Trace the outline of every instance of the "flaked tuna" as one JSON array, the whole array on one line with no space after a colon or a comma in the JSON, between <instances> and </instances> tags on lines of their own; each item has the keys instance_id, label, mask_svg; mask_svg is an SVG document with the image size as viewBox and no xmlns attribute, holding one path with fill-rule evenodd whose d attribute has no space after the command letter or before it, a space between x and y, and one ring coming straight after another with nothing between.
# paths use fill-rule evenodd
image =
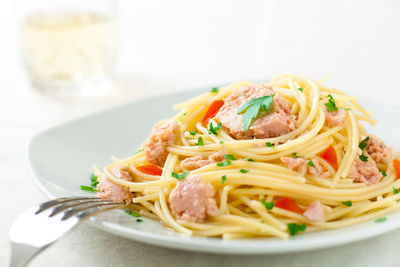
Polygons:
<instances>
[{"instance_id":1,"label":"flaked tuna","mask_svg":"<svg viewBox=\"0 0 400 267\"><path fill-rule=\"evenodd\" d=\"M200 155L192 157L189 157L185 159L181 162L181 167L186 170L193 170L210 164L224 160L224 151L218 151L212 154L207 158L200 156Z\"/></svg>"},{"instance_id":2,"label":"flaked tuna","mask_svg":"<svg viewBox=\"0 0 400 267\"><path fill-rule=\"evenodd\" d=\"M314 166L310 166L307 159L301 158L285 157L281 157L280 160L291 170L297 171L298 172L303 176L307 173L309 173L317 177L325 178L329 177L329 172L327 171L323 171L323 169L318 160L316 159L311 160Z\"/></svg>"},{"instance_id":3,"label":"flaked tuna","mask_svg":"<svg viewBox=\"0 0 400 267\"><path fill-rule=\"evenodd\" d=\"M99 182L97 185L97 196L103 199L110 199L116 202L129 204L132 199L132 193L126 188L120 186L116 184L111 181L105 176L101 177ZM127 169L127 168L116 166L109 171L116 177L127 181L132 181L132 178Z\"/></svg>"},{"instance_id":4,"label":"flaked tuna","mask_svg":"<svg viewBox=\"0 0 400 267\"><path fill-rule=\"evenodd\" d=\"M310 220L315 221L323 221L325 220L325 216L324 212L323 207L319 201L313 201L307 208L303 215Z\"/></svg>"},{"instance_id":5,"label":"flaked tuna","mask_svg":"<svg viewBox=\"0 0 400 267\"><path fill-rule=\"evenodd\" d=\"M350 178L352 178L356 181L362 182L368 185L374 184L378 183L383 176L379 171L374 161L372 160L368 160L365 162L362 161L357 157L355 161L352 164L347 176Z\"/></svg>"},{"instance_id":6,"label":"flaked tuna","mask_svg":"<svg viewBox=\"0 0 400 267\"><path fill-rule=\"evenodd\" d=\"M327 111L327 109L324 105L325 116L325 120L328 127L334 127L343 125L345 119L347 115L346 111L344 109L340 108L336 111Z\"/></svg>"},{"instance_id":7,"label":"flaked tuna","mask_svg":"<svg viewBox=\"0 0 400 267\"><path fill-rule=\"evenodd\" d=\"M168 155L167 147L173 144L176 138L177 133L179 130L179 124L174 119L160 126L154 127L150 136L147 140L145 144L145 154L148 161L158 166L163 167L163 166Z\"/></svg>"},{"instance_id":8,"label":"flaked tuna","mask_svg":"<svg viewBox=\"0 0 400 267\"><path fill-rule=\"evenodd\" d=\"M290 132L295 129L295 123L296 117L290 113L290 107L288 101L277 93L270 87L264 84L257 86L242 87L226 98L224 104L219 112L216 116L216 119L221 122L225 130L232 136L237 139L267 138L276 137ZM240 107L244 104L253 99L264 96L269 96L274 95L272 104L269 111L259 114L258 118L255 119L247 131L245 131L242 120L243 114L237 114Z\"/></svg>"},{"instance_id":9,"label":"flaked tuna","mask_svg":"<svg viewBox=\"0 0 400 267\"><path fill-rule=\"evenodd\" d=\"M391 150L387 145L386 147L385 143L374 136L370 136L369 140L367 142L367 151L369 155L373 158L375 162L380 163L387 163L390 161L391 157Z\"/></svg>"},{"instance_id":10,"label":"flaked tuna","mask_svg":"<svg viewBox=\"0 0 400 267\"><path fill-rule=\"evenodd\" d=\"M214 194L214 189L212 185L208 183L205 183L199 175L190 175L184 181L179 181L169 196L169 201L172 213L177 219L183 220L189 222L203 222L210 216L215 216L218 212L218 208L215 199L213 198Z\"/></svg>"}]
</instances>

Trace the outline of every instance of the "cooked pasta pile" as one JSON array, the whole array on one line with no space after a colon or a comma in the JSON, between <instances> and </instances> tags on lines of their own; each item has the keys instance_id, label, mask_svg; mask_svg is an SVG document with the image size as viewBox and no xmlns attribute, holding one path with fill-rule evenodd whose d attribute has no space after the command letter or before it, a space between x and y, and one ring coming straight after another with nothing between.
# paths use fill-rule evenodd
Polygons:
<instances>
[{"instance_id":1,"label":"cooked pasta pile","mask_svg":"<svg viewBox=\"0 0 400 267\"><path fill-rule=\"evenodd\" d=\"M259 86L248 82L238 82L226 87L216 88L173 107L179 111L174 118L157 123L158 130L172 121L178 125L175 138L161 151L163 146L157 146L149 152L149 140L143 144L136 154L125 159L116 159L102 170L95 167L95 175L128 190L132 196L127 200L141 215L161 221L167 226L182 234L230 239L257 237L277 237L285 239L294 234L344 227L371 220L382 221L385 215L399 209L397 189L400 185L398 178L399 165L396 154L379 139L369 134L364 128L361 122L376 124L370 113L357 103L357 98L337 90L325 87L318 82L301 76L284 74L274 78L266 84L275 93L258 98L261 102L250 102L235 113L243 118L243 128L248 127L248 131L271 112L271 101L278 95L288 103L289 112L294 126L288 131L266 138L246 136L240 139L227 122L230 117L223 117L220 108L227 110L230 96L242 88L253 88ZM165 152L165 162L155 164L150 155L158 152ZM327 123L328 116L339 114L343 114L341 122ZM208 206L199 207L205 200L215 209L208 213ZM198 168L187 165L192 161L196 164L201 163ZM193 183L189 184L192 176L197 178ZM98 187L98 191L102 194L106 190ZM124 168L117 173L114 168ZM189 209L197 209L197 215ZM196 192L195 186L203 187ZM240 134L247 134L245 129ZM112 193L106 192L112 198Z\"/></svg>"}]
</instances>

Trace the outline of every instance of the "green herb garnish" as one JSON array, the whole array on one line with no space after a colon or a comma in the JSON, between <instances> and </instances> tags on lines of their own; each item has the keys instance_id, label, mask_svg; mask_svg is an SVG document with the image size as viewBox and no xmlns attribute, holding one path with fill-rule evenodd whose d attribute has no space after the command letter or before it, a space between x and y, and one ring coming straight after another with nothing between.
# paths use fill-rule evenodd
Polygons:
<instances>
[{"instance_id":1,"label":"green herb garnish","mask_svg":"<svg viewBox=\"0 0 400 267\"><path fill-rule=\"evenodd\" d=\"M245 158L244 160L251 162L255 162L256 161L250 158Z\"/></svg>"},{"instance_id":2,"label":"green herb garnish","mask_svg":"<svg viewBox=\"0 0 400 267\"><path fill-rule=\"evenodd\" d=\"M209 132L215 135L218 135L218 131L222 128L222 124L221 122L217 124L218 125L214 127L212 121L209 126Z\"/></svg>"},{"instance_id":3,"label":"green herb garnish","mask_svg":"<svg viewBox=\"0 0 400 267\"><path fill-rule=\"evenodd\" d=\"M325 103L325 105L327 108L327 110L328 112L333 111L338 111L338 107L337 107L334 99L332 95L330 94L329 93L328 98L329 98L327 103Z\"/></svg>"},{"instance_id":4,"label":"green herb garnish","mask_svg":"<svg viewBox=\"0 0 400 267\"><path fill-rule=\"evenodd\" d=\"M393 189L393 194L398 194L399 192L394 186Z\"/></svg>"},{"instance_id":5,"label":"green herb garnish","mask_svg":"<svg viewBox=\"0 0 400 267\"><path fill-rule=\"evenodd\" d=\"M204 145L204 142L201 136L197 138L199 139L198 140L196 144L197 145L199 146Z\"/></svg>"},{"instance_id":6,"label":"green herb garnish","mask_svg":"<svg viewBox=\"0 0 400 267\"><path fill-rule=\"evenodd\" d=\"M233 163L229 160L226 161L221 162L217 162L216 164L219 168L220 167L228 166L232 164Z\"/></svg>"},{"instance_id":7,"label":"green herb garnish","mask_svg":"<svg viewBox=\"0 0 400 267\"><path fill-rule=\"evenodd\" d=\"M97 177L93 172L90 177L91 183L91 187L95 188L99 182L98 183L98 179Z\"/></svg>"},{"instance_id":8,"label":"green herb garnish","mask_svg":"<svg viewBox=\"0 0 400 267\"><path fill-rule=\"evenodd\" d=\"M142 215L133 211L129 210L126 210L125 213L131 216L136 217L142 217Z\"/></svg>"},{"instance_id":9,"label":"green herb garnish","mask_svg":"<svg viewBox=\"0 0 400 267\"><path fill-rule=\"evenodd\" d=\"M224 142L222 141L220 141L219 144L224 144Z\"/></svg>"},{"instance_id":10,"label":"green herb garnish","mask_svg":"<svg viewBox=\"0 0 400 267\"><path fill-rule=\"evenodd\" d=\"M210 92L215 93L217 93L218 92L220 88L218 87L213 87L210 91Z\"/></svg>"},{"instance_id":11,"label":"green herb garnish","mask_svg":"<svg viewBox=\"0 0 400 267\"><path fill-rule=\"evenodd\" d=\"M315 167L314 162L311 160L310 159L307 163L307 165L312 166L310 167Z\"/></svg>"},{"instance_id":12,"label":"green herb garnish","mask_svg":"<svg viewBox=\"0 0 400 267\"><path fill-rule=\"evenodd\" d=\"M253 99L242 105L237 112L237 114L244 112L242 119L244 129L247 131L249 128L252 122L258 115L261 109L262 109L267 112L270 108L271 105L273 101L273 95L269 96L265 96Z\"/></svg>"},{"instance_id":13,"label":"green herb garnish","mask_svg":"<svg viewBox=\"0 0 400 267\"><path fill-rule=\"evenodd\" d=\"M304 224L300 225L295 223L290 223L286 226L288 226L288 231L291 236L295 236L298 232L303 231L307 230L306 229L306 225Z\"/></svg>"},{"instance_id":14,"label":"green herb garnish","mask_svg":"<svg viewBox=\"0 0 400 267\"><path fill-rule=\"evenodd\" d=\"M97 192L98 191L94 188L89 186L81 185L80 188L81 190L93 192Z\"/></svg>"},{"instance_id":15,"label":"green herb garnish","mask_svg":"<svg viewBox=\"0 0 400 267\"><path fill-rule=\"evenodd\" d=\"M231 154L224 154L224 158L227 160L236 160L236 158Z\"/></svg>"},{"instance_id":16,"label":"green herb garnish","mask_svg":"<svg viewBox=\"0 0 400 267\"><path fill-rule=\"evenodd\" d=\"M221 183L224 184L225 183L227 178L226 175L223 175L221 178Z\"/></svg>"},{"instance_id":17,"label":"green herb garnish","mask_svg":"<svg viewBox=\"0 0 400 267\"><path fill-rule=\"evenodd\" d=\"M139 149L132 155L135 155L139 153L144 151L144 149Z\"/></svg>"},{"instance_id":18,"label":"green herb garnish","mask_svg":"<svg viewBox=\"0 0 400 267\"><path fill-rule=\"evenodd\" d=\"M263 199L261 199L261 202L267 210L271 210L274 206L274 202L267 202Z\"/></svg>"},{"instance_id":19,"label":"green herb garnish","mask_svg":"<svg viewBox=\"0 0 400 267\"><path fill-rule=\"evenodd\" d=\"M295 153L291 153L292 156L296 158L300 157L297 155L297 152L293 152Z\"/></svg>"},{"instance_id":20,"label":"green herb garnish","mask_svg":"<svg viewBox=\"0 0 400 267\"><path fill-rule=\"evenodd\" d=\"M376 223L380 223L385 221L388 219L385 217L381 217L383 218L379 218L375 220Z\"/></svg>"},{"instance_id":21,"label":"green herb garnish","mask_svg":"<svg viewBox=\"0 0 400 267\"><path fill-rule=\"evenodd\" d=\"M190 135L194 136L197 135L198 132L196 131L190 131L190 133L189 131Z\"/></svg>"},{"instance_id":22,"label":"green herb garnish","mask_svg":"<svg viewBox=\"0 0 400 267\"><path fill-rule=\"evenodd\" d=\"M361 161L366 162L368 161L368 157L364 155L360 155L359 158Z\"/></svg>"},{"instance_id":23,"label":"green herb garnish","mask_svg":"<svg viewBox=\"0 0 400 267\"><path fill-rule=\"evenodd\" d=\"M191 172L185 172L181 174L175 173L177 172L172 172L172 177L176 178L178 180L182 180L186 178L189 174Z\"/></svg>"},{"instance_id":24,"label":"green herb garnish","mask_svg":"<svg viewBox=\"0 0 400 267\"><path fill-rule=\"evenodd\" d=\"M352 201L344 201L341 203L347 206L347 207L351 207L352 205Z\"/></svg>"},{"instance_id":25,"label":"green herb garnish","mask_svg":"<svg viewBox=\"0 0 400 267\"><path fill-rule=\"evenodd\" d=\"M250 171L245 169L240 169L240 172L243 173L248 173Z\"/></svg>"},{"instance_id":26,"label":"green herb garnish","mask_svg":"<svg viewBox=\"0 0 400 267\"><path fill-rule=\"evenodd\" d=\"M379 171L383 176L384 177L388 176L387 175L387 173L383 170L379 170Z\"/></svg>"},{"instance_id":27,"label":"green herb garnish","mask_svg":"<svg viewBox=\"0 0 400 267\"><path fill-rule=\"evenodd\" d=\"M305 90L302 88L298 88L299 91L303 92Z\"/></svg>"},{"instance_id":28,"label":"green herb garnish","mask_svg":"<svg viewBox=\"0 0 400 267\"><path fill-rule=\"evenodd\" d=\"M359 148L362 150L367 147L367 141L371 138L367 137L366 138L362 140L359 144Z\"/></svg>"},{"instance_id":29,"label":"green herb garnish","mask_svg":"<svg viewBox=\"0 0 400 267\"><path fill-rule=\"evenodd\" d=\"M270 147L274 147L275 145L270 142L266 142L266 146Z\"/></svg>"}]
</instances>

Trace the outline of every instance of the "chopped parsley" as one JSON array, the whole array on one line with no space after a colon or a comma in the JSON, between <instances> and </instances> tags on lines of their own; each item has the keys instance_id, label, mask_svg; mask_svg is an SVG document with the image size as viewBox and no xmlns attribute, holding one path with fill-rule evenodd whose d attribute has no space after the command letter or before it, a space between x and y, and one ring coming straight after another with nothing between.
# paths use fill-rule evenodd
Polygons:
<instances>
[{"instance_id":1,"label":"chopped parsley","mask_svg":"<svg viewBox=\"0 0 400 267\"><path fill-rule=\"evenodd\" d=\"M132 155L135 155L139 153L144 151L144 149L139 149Z\"/></svg>"},{"instance_id":2,"label":"chopped parsley","mask_svg":"<svg viewBox=\"0 0 400 267\"><path fill-rule=\"evenodd\" d=\"M93 172L90 177L91 183L91 187L95 188L99 182L98 183L98 179L97 177Z\"/></svg>"},{"instance_id":3,"label":"chopped parsley","mask_svg":"<svg viewBox=\"0 0 400 267\"><path fill-rule=\"evenodd\" d=\"M379 218L375 220L376 223L380 223L385 221L388 219L385 217L381 217L383 218Z\"/></svg>"},{"instance_id":4,"label":"chopped parsley","mask_svg":"<svg viewBox=\"0 0 400 267\"><path fill-rule=\"evenodd\" d=\"M346 112L347 111L351 110L351 108L345 108Z\"/></svg>"},{"instance_id":5,"label":"chopped parsley","mask_svg":"<svg viewBox=\"0 0 400 267\"><path fill-rule=\"evenodd\" d=\"M304 224L300 225L295 223L290 223L286 226L288 227L288 231L291 236L295 236L298 232L303 231L307 230L306 229L306 225Z\"/></svg>"},{"instance_id":6,"label":"chopped parsley","mask_svg":"<svg viewBox=\"0 0 400 267\"><path fill-rule=\"evenodd\" d=\"M256 161L250 158L245 158L244 160L251 162L255 162Z\"/></svg>"},{"instance_id":7,"label":"chopped parsley","mask_svg":"<svg viewBox=\"0 0 400 267\"><path fill-rule=\"evenodd\" d=\"M219 123L214 127L212 121L209 126L209 132L215 135L218 135L218 131L222 128L222 124L221 122Z\"/></svg>"},{"instance_id":8,"label":"chopped parsley","mask_svg":"<svg viewBox=\"0 0 400 267\"><path fill-rule=\"evenodd\" d=\"M223 167L228 166L232 164L232 161L228 160L222 162L218 162L215 164L219 167Z\"/></svg>"},{"instance_id":9,"label":"chopped parsley","mask_svg":"<svg viewBox=\"0 0 400 267\"><path fill-rule=\"evenodd\" d=\"M131 216L136 217L142 217L142 215L133 211L129 210L126 210L125 213Z\"/></svg>"},{"instance_id":10,"label":"chopped parsley","mask_svg":"<svg viewBox=\"0 0 400 267\"><path fill-rule=\"evenodd\" d=\"M297 152L293 152L295 153L291 153L292 156L296 158L300 157L297 155Z\"/></svg>"},{"instance_id":11,"label":"chopped parsley","mask_svg":"<svg viewBox=\"0 0 400 267\"><path fill-rule=\"evenodd\" d=\"M244 129L247 131L249 128L252 122L258 115L261 109L267 112L270 108L271 105L273 101L273 96L275 95L271 95L269 96L265 96L253 99L242 105L237 112L237 114L240 114L244 112L242 119Z\"/></svg>"},{"instance_id":12,"label":"chopped parsley","mask_svg":"<svg viewBox=\"0 0 400 267\"><path fill-rule=\"evenodd\" d=\"M311 160L310 159L307 163L307 165L308 165L315 168L315 165L313 161Z\"/></svg>"},{"instance_id":13,"label":"chopped parsley","mask_svg":"<svg viewBox=\"0 0 400 267\"><path fill-rule=\"evenodd\" d=\"M270 142L266 142L266 146L269 147L274 147L275 145Z\"/></svg>"},{"instance_id":14,"label":"chopped parsley","mask_svg":"<svg viewBox=\"0 0 400 267\"><path fill-rule=\"evenodd\" d=\"M236 158L231 154L224 154L224 158L227 160L236 160Z\"/></svg>"},{"instance_id":15,"label":"chopped parsley","mask_svg":"<svg viewBox=\"0 0 400 267\"><path fill-rule=\"evenodd\" d=\"M172 172L172 177L176 178L178 180L182 180L186 178L189 174L191 172L185 172L181 174L175 173L177 172Z\"/></svg>"},{"instance_id":16,"label":"chopped parsley","mask_svg":"<svg viewBox=\"0 0 400 267\"><path fill-rule=\"evenodd\" d=\"M265 199L261 199L261 202L267 210L271 210L274 206L274 202L266 202Z\"/></svg>"},{"instance_id":17,"label":"chopped parsley","mask_svg":"<svg viewBox=\"0 0 400 267\"><path fill-rule=\"evenodd\" d=\"M298 88L299 91L303 92L305 90L302 88Z\"/></svg>"},{"instance_id":18,"label":"chopped parsley","mask_svg":"<svg viewBox=\"0 0 400 267\"><path fill-rule=\"evenodd\" d=\"M347 206L347 207L351 207L352 205L352 201L344 201L341 203Z\"/></svg>"},{"instance_id":19,"label":"chopped parsley","mask_svg":"<svg viewBox=\"0 0 400 267\"><path fill-rule=\"evenodd\" d=\"M248 173L250 171L245 169L240 169L240 172L243 173Z\"/></svg>"},{"instance_id":20,"label":"chopped parsley","mask_svg":"<svg viewBox=\"0 0 400 267\"><path fill-rule=\"evenodd\" d=\"M98 191L94 188L89 186L81 185L80 188L82 190L92 192L96 192Z\"/></svg>"},{"instance_id":21,"label":"chopped parsley","mask_svg":"<svg viewBox=\"0 0 400 267\"><path fill-rule=\"evenodd\" d=\"M327 111L329 112L334 111L338 111L338 106L337 108L336 103L332 95L330 94L329 93L328 98L329 98L327 103L325 103L326 108L327 106Z\"/></svg>"},{"instance_id":22,"label":"chopped parsley","mask_svg":"<svg viewBox=\"0 0 400 267\"><path fill-rule=\"evenodd\" d=\"M196 131L190 131L190 133L189 131L190 135L194 136L197 135L198 132Z\"/></svg>"},{"instance_id":23,"label":"chopped parsley","mask_svg":"<svg viewBox=\"0 0 400 267\"><path fill-rule=\"evenodd\" d=\"M199 146L204 145L204 142L201 136L200 137L199 135L198 140L196 144L197 145Z\"/></svg>"},{"instance_id":24,"label":"chopped parsley","mask_svg":"<svg viewBox=\"0 0 400 267\"><path fill-rule=\"evenodd\" d=\"M210 92L215 93L217 93L218 92L220 88L218 87L213 87L210 91Z\"/></svg>"},{"instance_id":25,"label":"chopped parsley","mask_svg":"<svg viewBox=\"0 0 400 267\"><path fill-rule=\"evenodd\" d=\"M224 144L224 142L222 141L220 141L219 144Z\"/></svg>"},{"instance_id":26,"label":"chopped parsley","mask_svg":"<svg viewBox=\"0 0 400 267\"><path fill-rule=\"evenodd\" d=\"M227 178L226 175L223 175L221 178L221 183L224 184L225 183Z\"/></svg>"},{"instance_id":27,"label":"chopped parsley","mask_svg":"<svg viewBox=\"0 0 400 267\"><path fill-rule=\"evenodd\" d=\"M384 177L388 176L387 175L387 173L383 170L379 170L379 171L383 176Z\"/></svg>"},{"instance_id":28,"label":"chopped parsley","mask_svg":"<svg viewBox=\"0 0 400 267\"><path fill-rule=\"evenodd\" d=\"M362 140L359 144L359 148L362 150L367 147L367 141L371 138L367 137L366 138Z\"/></svg>"},{"instance_id":29,"label":"chopped parsley","mask_svg":"<svg viewBox=\"0 0 400 267\"><path fill-rule=\"evenodd\" d=\"M393 189L393 194L398 194L399 192L394 186Z\"/></svg>"},{"instance_id":30,"label":"chopped parsley","mask_svg":"<svg viewBox=\"0 0 400 267\"><path fill-rule=\"evenodd\" d=\"M364 155L360 155L359 158L361 161L366 162L368 161L368 157Z\"/></svg>"}]
</instances>

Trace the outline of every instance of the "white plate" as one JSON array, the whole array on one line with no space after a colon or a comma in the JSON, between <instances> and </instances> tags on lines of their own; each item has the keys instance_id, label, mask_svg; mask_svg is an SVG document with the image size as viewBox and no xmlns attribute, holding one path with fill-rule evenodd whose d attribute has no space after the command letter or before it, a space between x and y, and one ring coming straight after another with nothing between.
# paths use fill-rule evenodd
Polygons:
<instances>
[{"instance_id":1,"label":"white plate","mask_svg":"<svg viewBox=\"0 0 400 267\"><path fill-rule=\"evenodd\" d=\"M110 154L123 158L133 153L146 137L153 124L159 120L173 115L172 104L180 102L199 93L199 91L161 96L132 103L105 111L63 124L40 133L33 137L28 146L27 153L27 161L35 183L49 198L53 198L74 195L87 195L91 194L80 190L78 186L89 184L92 163L103 166L110 161ZM106 231L113 233L138 241L165 247L187 250L217 253L242 254L267 254L293 252L325 248L373 237L400 227L400 211L387 216L388 220L382 223L368 222L342 229L321 231L297 236L288 240L272 239L253 239L226 241L214 238L186 237L167 229L158 222L145 218L143 223L137 225L135 219L121 211L111 211L89 219L92 224ZM381 121L372 131L395 148L400 149L400 142L398 124L400 117L400 110L382 103L362 98L361 103L376 113L375 117Z\"/></svg>"}]
</instances>

